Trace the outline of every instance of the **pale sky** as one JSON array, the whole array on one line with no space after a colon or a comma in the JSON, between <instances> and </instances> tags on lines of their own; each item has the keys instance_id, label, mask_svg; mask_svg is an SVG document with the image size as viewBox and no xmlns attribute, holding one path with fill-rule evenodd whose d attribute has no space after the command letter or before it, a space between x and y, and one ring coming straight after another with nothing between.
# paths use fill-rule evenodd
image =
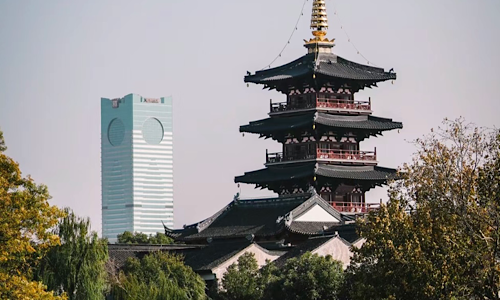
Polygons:
<instances>
[{"instance_id":1,"label":"pale sky","mask_svg":"<svg viewBox=\"0 0 500 300\"><path fill-rule=\"evenodd\" d=\"M266 150L281 151L278 143L247 134L243 138L237 127L268 116L269 100L284 101L285 96L242 82L246 71L254 72L269 64L285 44L301 11L303 0L123 1L16 1L0 0L0 128L4 131L9 155L19 162L24 174L31 174L36 182L48 185L53 204L74 209L77 214L91 217L94 230L101 231L100 138L100 97L115 98L134 93L147 97L174 96L174 149L175 227L196 222L209 216L231 201L238 189L233 177L263 167ZM370 62L386 69L394 68L399 78L393 84L386 82L357 94L360 101L371 97L375 115L403 122L404 128L364 142L360 148L371 151L376 145L380 166L395 168L410 159L415 147L408 142L438 126L443 118L463 117L481 126L500 127L500 0L404 0L327 0L330 25L328 37L336 39L335 53L349 60L366 63L347 40L341 24L359 50ZM312 0L309 0L290 44L273 66L284 64L304 54L303 40L311 37L309 26ZM242 198L271 194L248 185L241 185ZM369 201L376 202L385 192L381 189L368 193Z\"/></svg>"}]
</instances>

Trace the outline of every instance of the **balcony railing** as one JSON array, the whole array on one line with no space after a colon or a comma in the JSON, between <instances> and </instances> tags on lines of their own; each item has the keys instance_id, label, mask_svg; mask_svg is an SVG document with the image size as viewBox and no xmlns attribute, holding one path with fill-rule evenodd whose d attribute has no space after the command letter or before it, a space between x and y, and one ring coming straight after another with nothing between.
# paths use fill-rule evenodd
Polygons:
<instances>
[{"instance_id":1,"label":"balcony railing","mask_svg":"<svg viewBox=\"0 0 500 300\"><path fill-rule=\"evenodd\" d=\"M279 163L293 161L304 160L315 159L316 157L314 154L310 155L305 155L307 154L302 155L298 155L288 156L285 158L282 152L277 152L273 153L266 153L266 163L269 164Z\"/></svg>"},{"instance_id":2,"label":"balcony railing","mask_svg":"<svg viewBox=\"0 0 500 300\"><path fill-rule=\"evenodd\" d=\"M346 110L355 110L370 111L371 109L371 99L368 101L354 101L334 99L321 98L317 98L316 102L317 106L317 107L326 108Z\"/></svg>"},{"instance_id":3,"label":"balcony railing","mask_svg":"<svg viewBox=\"0 0 500 300\"><path fill-rule=\"evenodd\" d=\"M318 148L315 154L305 154L293 155L285 157L282 152L270 153L266 152L266 163L269 164L281 163L285 162L315 159L322 159L334 161L347 162L376 162L377 158L376 155L376 148L372 151L345 150L331 149L326 149Z\"/></svg>"},{"instance_id":4,"label":"balcony railing","mask_svg":"<svg viewBox=\"0 0 500 300\"><path fill-rule=\"evenodd\" d=\"M360 101L336 99L322 98L316 98L316 102L306 101L300 104L290 105L285 102L278 102L274 103L270 102L270 113L276 113L285 112L293 110L309 109L314 108L319 108L335 110L342 111L362 111L371 112L371 99L368 101Z\"/></svg>"},{"instance_id":5,"label":"balcony railing","mask_svg":"<svg viewBox=\"0 0 500 300\"><path fill-rule=\"evenodd\" d=\"M376 147L374 151L369 151L347 150L339 150L321 149L317 149L317 158L320 159L343 160L371 161L376 161Z\"/></svg>"},{"instance_id":6,"label":"balcony railing","mask_svg":"<svg viewBox=\"0 0 500 300\"><path fill-rule=\"evenodd\" d=\"M334 208L340 212L349 213L366 213L379 209L380 205L379 203L373 203L351 202L338 202L332 201L334 202L330 202L330 203Z\"/></svg>"}]
</instances>

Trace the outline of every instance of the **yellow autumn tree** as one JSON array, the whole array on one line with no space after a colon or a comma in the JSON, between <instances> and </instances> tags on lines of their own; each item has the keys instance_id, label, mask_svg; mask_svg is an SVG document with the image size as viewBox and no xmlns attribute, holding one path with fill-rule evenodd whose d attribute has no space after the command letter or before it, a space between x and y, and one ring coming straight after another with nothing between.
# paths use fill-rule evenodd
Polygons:
<instances>
[{"instance_id":1,"label":"yellow autumn tree","mask_svg":"<svg viewBox=\"0 0 500 300\"><path fill-rule=\"evenodd\" d=\"M352 299L500 299L500 132L477 127L461 119L444 121L444 125L423 138L416 140L417 151L412 162L401 167L400 179L391 186L389 203L364 219L359 219L360 235L367 240L360 249L354 249L355 254L348 272L347 288Z\"/></svg>"},{"instance_id":2,"label":"yellow autumn tree","mask_svg":"<svg viewBox=\"0 0 500 300\"><path fill-rule=\"evenodd\" d=\"M18 164L4 153L6 149L2 132L0 132L0 299L42 299L46 300L59 299L65 299L65 297L56 297L40 282L32 281L32 270L48 248L59 243L59 238L49 230L57 224L58 218L63 216L63 212L54 206L50 206L48 202L49 196L46 186L36 184L31 177L23 177Z\"/></svg>"}]
</instances>

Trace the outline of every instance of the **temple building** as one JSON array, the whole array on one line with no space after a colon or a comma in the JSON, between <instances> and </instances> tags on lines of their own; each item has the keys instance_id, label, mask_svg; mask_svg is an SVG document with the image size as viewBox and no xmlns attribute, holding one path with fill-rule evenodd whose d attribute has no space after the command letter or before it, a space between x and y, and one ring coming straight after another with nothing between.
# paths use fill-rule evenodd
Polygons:
<instances>
[{"instance_id":1,"label":"temple building","mask_svg":"<svg viewBox=\"0 0 500 300\"><path fill-rule=\"evenodd\" d=\"M244 80L247 84L254 83L283 94L283 102L270 103L269 117L239 127L240 132L257 134L261 137L273 139L282 145L282 153L266 153L265 168L235 177L235 182L250 184L273 191L279 195L273 198L242 200L237 194L232 201L212 216L200 222L175 230L165 227L165 234L186 245L198 245L198 250L188 250L185 263L197 265L193 268L204 274L205 278L219 279L223 273L223 262L235 261L249 245L256 244L251 250L281 266L286 259L308 251L324 255L329 254L343 262L346 267L349 263L351 246L360 247L363 242L356 234L355 219L375 208L366 197L366 192L375 187L383 185L396 176L396 169L378 166L376 149L369 151L362 148L361 142L368 138L378 136L387 131L402 128L402 123L372 115L372 99L358 99L357 93L363 89L377 87L378 83L397 79L395 72L353 62L332 53L335 40L326 38L328 26L325 0L313 0L311 24L313 37L305 42L306 54L296 60L281 66L246 74ZM211 262L193 263L193 256L210 258ZM238 248L228 255L230 247Z\"/></svg>"},{"instance_id":2,"label":"temple building","mask_svg":"<svg viewBox=\"0 0 500 300\"><path fill-rule=\"evenodd\" d=\"M378 166L376 148L369 152L361 147L360 143L370 137L380 135L385 131L402 128L402 124L391 119L372 116L371 98L364 101L357 99L356 93L362 89L376 87L379 82L396 79L396 74L383 69L352 62L333 53L334 41L326 38L327 20L325 1L314 1L311 25L314 37L305 43L307 54L294 61L279 67L260 71L246 76L244 82L262 85L267 89L275 90L285 95L287 101L270 104L269 118L251 122L239 128L241 132L253 133L265 138L270 138L282 144L282 153L266 153L265 169L249 172L235 178L235 182L254 184L258 187L269 189L281 195L304 193L312 186L329 203L340 212L347 213L367 212L370 208L365 199L365 193L372 188L386 183L387 179L395 174L396 170Z\"/></svg>"}]
</instances>

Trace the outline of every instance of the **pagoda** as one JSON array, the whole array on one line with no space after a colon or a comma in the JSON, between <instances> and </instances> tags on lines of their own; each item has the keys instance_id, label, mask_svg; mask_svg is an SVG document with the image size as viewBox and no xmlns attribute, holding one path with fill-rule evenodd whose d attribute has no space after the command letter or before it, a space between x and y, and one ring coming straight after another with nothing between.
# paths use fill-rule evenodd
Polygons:
<instances>
[{"instance_id":1,"label":"pagoda","mask_svg":"<svg viewBox=\"0 0 500 300\"><path fill-rule=\"evenodd\" d=\"M356 232L356 218L372 209L365 199L365 193L373 187L385 184L396 175L397 170L378 166L376 151L362 151L359 144L368 137L381 135L384 131L402 128L402 123L372 115L371 100L365 101L355 100L355 94L364 88L377 86L378 82L396 79L396 74L390 71L349 61L332 53L334 42L326 37L328 27L325 0L315 0L313 4L312 21L313 37L305 43L307 54L288 64L247 75L244 79L247 83L263 84L265 88L278 91L286 95L286 102L270 103L269 117L240 127L240 132L255 133L266 138L271 138L282 144L283 151L279 153L266 153L265 169L249 172L235 178L235 183L249 183L278 193L277 197L249 199L243 199L237 194L232 201L211 216L199 222L176 229L165 227L165 234L179 243L207 246L201 256L221 255L231 248L225 243L240 243L238 247L247 247L250 242L270 250L287 251L291 248L318 242L318 237L333 236L342 240L345 245L361 245L360 239Z\"/></svg>"},{"instance_id":2,"label":"pagoda","mask_svg":"<svg viewBox=\"0 0 500 300\"><path fill-rule=\"evenodd\" d=\"M385 131L403 128L401 123L390 119L373 116L371 99L360 100L355 97L356 93L366 88L377 87L377 83L396 79L396 73L372 66L359 64L343 58L333 53L334 39L327 39L328 23L325 0L314 0L311 21L313 38L304 41L307 54L285 65L255 72L244 77L244 82L264 85L264 89L275 90L287 96L285 102L270 102L268 118L251 122L240 127L240 132L257 134L261 137L270 138L282 144L282 153L266 153L265 169L248 172L235 178L236 183L254 184L258 188L266 188L283 196L306 193L313 190L338 211L345 214L369 212L371 205L366 201L365 193L376 186L381 186L396 174L396 170L378 166L376 147L372 152L361 148L360 143L369 137L381 135Z\"/></svg>"},{"instance_id":3,"label":"pagoda","mask_svg":"<svg viewBox=\"0 0 500 300\"><path fill-rule=\"evenodd\" d=\"M282 153L266 153L265 169L249 172L235 178L235 183L247 183L279 193L275 198L240 199L237 193L232 201L208 218L179 229L172 229L165 226L165 234L175 240L176 244L168 249L183 256L186 264L190 266L208 282L220 282L228 267L246 252L254 253L260 266L271 260L279 267L289 259L307 252L320 255L329 255L342 262L345 268L349 265L353 247L361 247L365 240L359 237L356 228L356 219L373 208L366 202L365 193L373 187L382 185L396 175L396 170L378 166L376 151L362 151L359 144L368 137L381 135L385 131L402 128L402 123L372 115L371 100L363 101L355 99L355 94L362 89L374 87L380 82L397 79L394 72L349 61L332 53L335 41L326 38L328 25L325 0L315 0L313 4L312 21L313 37L304 43L308 53L293 62L281 66L248 74L243 80L248 83L262 84L265 88L286 94L286 102L270 103L269 117L240 127L240 132L257 134L261 137L271 138L282 144ZM115 249L115 256L120 260L122 249Z\"/></svg>"}]
</instances>

